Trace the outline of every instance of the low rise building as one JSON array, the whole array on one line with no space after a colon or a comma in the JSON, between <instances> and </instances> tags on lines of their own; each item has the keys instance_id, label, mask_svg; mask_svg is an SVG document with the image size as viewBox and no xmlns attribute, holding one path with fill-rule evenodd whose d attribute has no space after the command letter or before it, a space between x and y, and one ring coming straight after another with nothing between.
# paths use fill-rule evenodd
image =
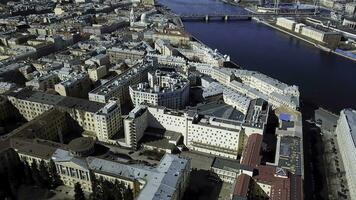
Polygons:
<instances>
[{"instance_id":1,"label":"low rise building","mask_svg":"<svg viewBox=\"0 0 356 200\"><path fill-rule=\"evenodd\" d=\"M228 183L233 184L239 176L248 175L246 176L252 177L254 168L246 165L240 164L239 160L237 160L222 158L216 157L213 162L212 167L211 165L211 170L219 176L223 181Z\"/></svg>"},{"instance_id":2,"label":"low rise building","mask_svg":"<svg viewBox=\"0 0 356 200\"><path fill-rule=\"evenodd\" d=\"M277 25L292 31L294 31L295 27L297 23L294 19L290 18L280 17L278 17L276 23Z\"/></svg>"},{"instance_id":3,"label":"low rise building","mask_svg":"<svg viewBox=\"0 0 356 200\"><path fill-rule=\"evenodd\" d=\"M140 164L133 164L116 162L111 160L104 159L99 157L91 156L91 150L84 154L80 153L78 156L78 149L83 150L89 150L93 148L92 143L86 139L85 142L81 141L74 141L69 144L69 150L58 149L53 153L52 158L56 165L57 170L65 185L72 187L78 182L81 184L83 191L92 192L92 177L90 173L94 175L96 179L101 179L112 182L118 181L122 183L127 187L131 188L135 199L143 200L148 199L158 199L177 200L182 198L185 189L189 180L190 165L190 161L171 154L166 154L156 167L150 167ZM80 138L76 140L83 140L86 138Z\"/></svg>"},{"instance_id":4,"label":"low rise building","mask_svg":"<svg viewBox=\"0 0 356 200\"><path fill-rule=\"evenodd\" d=\"M337 32L327 31L320 30L312 27L306 26L302 28L301 34L312 39L323 43L327 46L331 47L332 48L336 48L338 45L341 39L341 34Z\"/></svg>"}]
</instances>

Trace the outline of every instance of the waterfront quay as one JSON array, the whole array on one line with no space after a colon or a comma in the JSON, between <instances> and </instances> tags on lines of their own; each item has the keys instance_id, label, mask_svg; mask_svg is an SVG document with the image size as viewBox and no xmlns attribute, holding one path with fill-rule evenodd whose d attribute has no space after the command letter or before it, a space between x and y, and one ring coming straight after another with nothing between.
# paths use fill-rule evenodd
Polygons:
<instances>
[{"instance_id":1,"label":"waterfront quay","mask_svg":"<svg viewBox=\"0 0 356 200\"><path fill-rule=\"evenodd\" d=\"M356 61L356 57L354 54L343 51L341 49L337 49L338 42L337 40L336 45L330 46L330 44L324 42L319 40L314 39L304 35L299 32L294 31L279 25L277 25L276 21L273 19L267 20L269 19L262 19L257 17L253 18L253 19L263 24L279 31L286 34L290 35L303 41L309 43L322 50L328 52L332 53L336 55L345 57L346 58L351 60ZM341 35L340 33L340 37L341 39ZM317 31L316 28L315 31ZM336 33L338 32L333 32Z\"/></svg>"}]
</instances>

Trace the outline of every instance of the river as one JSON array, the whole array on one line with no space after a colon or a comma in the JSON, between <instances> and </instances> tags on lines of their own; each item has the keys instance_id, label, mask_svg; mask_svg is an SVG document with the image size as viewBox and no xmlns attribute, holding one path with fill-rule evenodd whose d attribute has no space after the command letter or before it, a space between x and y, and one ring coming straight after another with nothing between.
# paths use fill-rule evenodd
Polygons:
<instances>
[{"instance_id":1,"label":"river","mask_svg":"<svg viewBox=\"0 0 356 200\"><path fill-rule=\"evenodd\" d=\"M234 62L240 65L245 69L258 71L289 84L294 84L299 86L303 101L311 102L335 112L339 112L341 109L350 107L356 109L356 62L321 50L303 41L297 39L254 21L222 22L185 22L184 25L186 30L207 45L214 49L218 49L221 53L229 55ZM241 8L228 5L216 0L159 0L158 2L168 7L174 12L179 14L196 13L227 13L244 12Z\"/></svg>"}]
</instances>

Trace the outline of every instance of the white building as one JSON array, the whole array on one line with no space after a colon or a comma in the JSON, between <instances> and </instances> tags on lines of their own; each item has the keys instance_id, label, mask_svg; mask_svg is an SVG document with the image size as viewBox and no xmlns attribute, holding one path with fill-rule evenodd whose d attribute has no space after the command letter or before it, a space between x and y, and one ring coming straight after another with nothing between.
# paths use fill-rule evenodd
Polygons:
<instances>
[{"instance_id":1,"label":"white building","mask_svg":"<svg viewBox=\"0 0 356 200\"><path fill-rule=\"evenodd\" d=\"M140 83L129 87L132 103L136 106L140 105L141 103L145 103L156 106L162 106L174 109L179 109L184 108L187 103L189 99L189 83L187 79L180 75L176 72L171 72L160 70L156 70L156 71L148 73L148 83Z\"/></svg>"},{"instance_id":2,"label":"white building","mask_svg":"<svg viewBox=\"0 0 356 200\"><path fill-rule=\"evenodd\" d=\"M340 152L346 173L346 177L350 194L351 199L356 199L356 178L355 174L356 168L356 110L346 109L341 111L337 126L335 133L337 134L337 140Z\"/></svg>"},{"instance_id":3,"label":"white building","mask_svg":"<svg viewBox=\"0 0 356 200\"><path fill-rule=\"evenodd\" d=\"M294 31L296 23L297 22L293 19L292 18L278 17L276 23L277 25L292 31Z\"/></svg>"},{"instance_id":4,"label":"white building","mask_svg":"<svg viewBox=\"0 0 356 200\"><path fill-rule=\"evenodd\" d=\"M254 133L263 134L264 128L264 124L256 123L248 123L244 121L238 121L219 118L208 116L202 116L193 111L176 111L167 109L163 107L149 107L142 105L131 111L131 112L124 120L125 142L133 148L137 148L140 140L143 136L146 128L151 127L181 133L183 137L183 142L189 149L215 155L235 159L241 153L243 144L244 137Z\"/></svg>"},{"instance_id":5,"label":"white building","mask_svg":"<svg viewBox=\"0 0 356 200\"><path fill-rule=\"evenodd\" d=\"M130 100L129 90L129 86L143 82L147 79L147 72L155 68L153 61L149 61L149 62L137 64L128 70L112 79L111 80L89 92L89 100L103 103L107 102L110 98L114 97L119 99L121 104L123 104Z\"/></svg>"},{"instance_id":6,"label":"white building","mask_svg":"<svg viewBox=\"0 0 356 200\"><path fill-rule=\"evenodd\" d=\"M86 149L91 149L93 144L88 142L83 144L74 144L69 146L69 150L58 149L52 154L52 159L55 163L58 172L65 185L73 188L78 181L81 185L83 190L88 192L92 192L92 182L90 172L94 175L96 179L102 179L111 182L117 181L122 183L127 187L131 187L135 199L140 200L152 199L153 200L177 200L181 199L189 180L190 164L190 160L178 157L177 155L167 154L163 157L158 165L154 167L150 167L142 164L135 164L123 163L92 156L90 154L76 155L77 150Z\"/></svg>"},{"instance_id":7,"label":"white building","mask_svg":"<svg viewBox=\"0 0 356 200\"><path fill-rule=\"evenodd\" d=\"M16 88L16 84L14 83L4 82L0 82L0 94L2 94L15 89Z\"/></svg>"},{"instance_id":8,"label":"white building","mask_svg":"<svg viewBox=\"0 0 356 200\"><path fill-rule=\"evenodd\" d=\"M277 80L260 73L253 71L235 69L223 68L212 67L209 71L207 67L205 69L201 69L201 73L205 73L225 86L235 91L245 95L250 98L253 99L261 98L273 105L274 108L281 107L281 106L293 109L299 108L299 90L297 86L293 85L288 85Z\"/></svg>"},{"instance_id":9,"label":"white building","mask_svg":"<svg viewBox=\"0 0 356 200\"><path fill-rule=\"evenodd\" d=\"M117 100L111 99L108 104L107 104L97 112L94 115L96 135L97 136L99 141L107 141L112 138L116 134L117 134L122 126L121 111L120 104Z\"/></svg>"},{"instance_id":10,"label":"white building","mask_svg":"<svg viewBox=\"0 0 356 200\"><path fill-rule=\"evenodd\" d=\"M62 109L68 113L84 130L94 135L101 141L108 142L112 136L116 134L122 126L121 119L121 108L117 99L112 98L108 100L108 103L99 103L78 98L53 95L42 92L36 92L25 89L11 92L8 96L9 101L15 106L24 117L29 121L40 115L50 109L54 107Z\"/></svg>"}]
</instances>

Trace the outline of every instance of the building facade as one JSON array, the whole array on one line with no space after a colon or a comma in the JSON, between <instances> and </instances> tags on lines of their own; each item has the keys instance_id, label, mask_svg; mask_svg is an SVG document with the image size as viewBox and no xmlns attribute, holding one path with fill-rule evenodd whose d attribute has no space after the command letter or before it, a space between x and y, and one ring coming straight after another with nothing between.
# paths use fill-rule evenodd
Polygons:
<instances>
[{"instance_id":1,"label":"building facade","mask_svg":"<svg viewBox=\"0 0 356 200\"><path fill-rule=\"evenodd\" d=\"M340 152L346 173L346 177L351 199L356 199L356 178L354 173L356 169L356 147L355 143L356 137L356 111L349 109L345 109L341 111L340 115L335 132L337 136L337 140Z\"/></svg>"},{"instance_id":2,"label":"building facade","mask_svg":"<svg viewBox=\"0 0 356 200\"><path fill-rule=\"evenodd\" d=\"M180 75L176 72L169 72L160 70L156 70L156 71L148 73L148 83L140 83L136 85L132 85L129 87L131 100L134 106L138 106L142 103L145 103L156 106L162 106L174 109L183 109L188 102L189 96L189 81Z\"/></svg>"}]
</instances>

